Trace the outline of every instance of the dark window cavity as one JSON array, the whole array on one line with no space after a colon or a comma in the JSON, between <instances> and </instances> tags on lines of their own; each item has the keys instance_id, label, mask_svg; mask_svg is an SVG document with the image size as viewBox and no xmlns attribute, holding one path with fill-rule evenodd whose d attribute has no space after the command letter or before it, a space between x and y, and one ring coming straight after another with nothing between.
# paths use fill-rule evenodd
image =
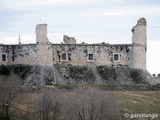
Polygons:
<instances>
[{"instance_id":1,"label":"dark window cavity","mask_svg":"<svg viewBox=\"0 0 160 120\"><path fill-rule=\"evenodd\" d=\"M2 54L2 61L5 61L3 62L7 61L7 56L4 54Z\"/></svg>"},{"instance_id":2,"label":"dark window cavity","mask_svg":"<svg viewBox=\"0 0 160 120\"><path fill-rule=\"evenodd\" d=\"M94 60L93 55L94 54L89 54L88 56L88 60Z\"/></svg>"},{"instance_id":3,"label":"dark window cavity","mask_svg":"<svg viewBox=\"0 0 160 120\"><path fill-rule=\"evenodd\" d=\"M67 55L68 54L64 53L62 55L62 60L67 60Z\"/></svg>"},{"instance_id":4,"label":"dark window cavity","mask_svg":"<svg viewBox=\"0 0 160 120\"><path fill-rule=\"evenodd\" d=\"M120 57L121 56L117 53L116 52L113 56L113 60L116 62L119 62L120 60L119 56Z\"/></svg>"}]
</instances>

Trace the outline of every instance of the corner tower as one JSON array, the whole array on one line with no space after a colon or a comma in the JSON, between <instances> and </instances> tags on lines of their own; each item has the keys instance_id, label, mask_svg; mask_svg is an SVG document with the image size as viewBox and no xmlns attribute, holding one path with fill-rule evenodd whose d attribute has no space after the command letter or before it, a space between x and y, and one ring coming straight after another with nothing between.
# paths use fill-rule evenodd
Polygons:
<instances>
[{"instance_id":1,"label":"corner tower","mask_svg":"<svg viewBox=\"0 0 160 120\"><path fill-rule=\"evenodd\" d=\"M132 37L133 51L132 67L133 68L146 69L146 56L147 48L147 44L146 29L147 23L145 18L140 18L137 22L136 26L133 27L131 31L132 31L133 35Z\"/></svg>"}]
</instances>

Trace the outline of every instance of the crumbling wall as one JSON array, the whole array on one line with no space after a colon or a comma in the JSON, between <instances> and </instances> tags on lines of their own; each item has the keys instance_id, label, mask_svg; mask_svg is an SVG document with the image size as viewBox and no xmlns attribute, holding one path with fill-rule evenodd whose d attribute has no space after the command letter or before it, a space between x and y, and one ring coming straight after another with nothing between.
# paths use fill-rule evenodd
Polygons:
<instances>
[{"instance_id":1,"label":"crumbling wall","mask_svg":"<svg viewBox=\"0 0 160 120\"><path fill-rule=\"evenodd\" d=\"M19 46L21 45L16 45L14 46L13 46L12 50L14 51L13 58L14 56L13 64L35 64L36 62L36 52L39 50L36 45L25 45Z\"/></svg>"},{"instance_id":2,"label":"crumbling wall","mask_svg":"<svg viewBox=\"0 0 160 120\"><path fill-rule=\"evenodd\" d=\"M0 56L0 60L1 64L7 65L20 64L34 64L35 62L36 51L38 50L38 49L35 44L29 44L27 45L6 45L0 46L1 47L0 51L1 55ZM7 58L6 57L6 61L2 61L2 54L5 54Z\"/></svg>"},{"instance_id":3,"label":"crumbling wall","mask_svg":"<svg viewBox=\"0 0 160 120\"><path fill-rule=\"evenodd\" d=\"M66 35L64 35L63 38L64 43L67 44L76 44L76 39L74 37L70 37Z\"/></svg>"},{"instance_id":4,"label":"crumbling wall","mask_svg":"<svg viewBox=\"0 0 160 120\"><path fill-rule=\"evenodd\" d=\"M44 65L61 64L84 65L109 65L113 66L126 65L130 66L132 63L132 52L133 46L131 45L86 45L78 44L74 45L66 44L51 44L53 45L47 44L30 44L26 45L15 45L9 46L11 45L0 46L1 47L0 52L7 55L7 61L3 62L3 61L0 62L3 64L9 65L16 64L31 64L29 65L36 64ZM113 60L113 54L118 52L119 56L119 60L120 61L116 62ZM65 53L67 58L66 60L62 60L62 54ZM93 60L89 60L89 54L93 54ZM1 56L0 54L0 58L2 61L2 54Z\"/></svg>"},{"instance_id":5,"label":"crumbling wall","mask_svg":"<svg viewBox=\"0 0 160 120\"><path fill-rule=\"evenodd\" d=\"M0 46L1 49L0 50L1 55L0 56L0 63L5 65L22 64L26 64L31 65L36 64L43 65L41 64L48 65L52 65L53 63L52 50L51 45L47 44L27 44L25 45L8 45ZM7 58L6 61L2 61L2 54L5 54Z\"/></svg>"},{"instance_id":6,"label":"crumbling wall","mask_svg":"<svg viewBox=\"0 0 160 120\"><path fill-rule=\"evenodd\" d=\"M51 44L48 39L47 36L47 24L38 24L36 27L36 36L37 44L19 45L0 45L0 63L3 64L7 65L16 64L30 64L30 65L34 64L45 65L60 64L65 65L63 64L80 65L106 65L115 66L126 65L132 68L146 69L146 19L142 18L138 20L137 25L133 27L132 32L133 32L133 36L132 38L133 44L117 44L113 45L107 44L76 44L76 42L75 38L64 35L64 40L65 44ZM7 58L7 60L6 61L2 61L2 54L6 54ZM115 61L113 57L115 55L113 54L118 54L118 61ZM66 59L61 59L63 58L62 55ZM91 56L92 60L89 56Z\"/></svg>"},{"instance_id":7,"label":"crumbling wall","mask_svg":"<svg viewBox=\"0 0 160 120\"><path fill-rule=\"evenodd\" d=\"M0 45L0 64L9 65L7 64L12 64L13 63L12 60L13 60L12 57L13 59L12 50L12 46ZM3 61L2 59L2 55L5 55L6 57L6 61Z\"/></svg>"},{"instance_id":8,"label":"crumbling wall","mask_svg":"<svg viewBox=\"0 0 160 120\"><path fill-rule=\"evenodd\" d=\"M36 32L35 30L36 35L36 38L37 44L49 44L50 43L47 37L47 24L38 24L36 27Z\"/></svg>"},{"instance_id":9,"label":"crumbling wall","mask_svg":"<svg viewBox=\"0 0 160 120\"><path fill-rule=\"evenodd\" d=\"M67 45L64 44L60 45L52 45L53 51L53 64L64 64L81 65L105 65L118 66L119 64L124 65L129 65L131 64L132 56L132 45L93 45L95 44L87 45L78 44L74 45ZM117 62L113 61L113 54L118 52L120 60ZM65 53L67 54L67 60L63 61L62 58L62 54ZM88 56L89 54L93 54L93 60L88 60Z\"/></svg>"}]
</instances>

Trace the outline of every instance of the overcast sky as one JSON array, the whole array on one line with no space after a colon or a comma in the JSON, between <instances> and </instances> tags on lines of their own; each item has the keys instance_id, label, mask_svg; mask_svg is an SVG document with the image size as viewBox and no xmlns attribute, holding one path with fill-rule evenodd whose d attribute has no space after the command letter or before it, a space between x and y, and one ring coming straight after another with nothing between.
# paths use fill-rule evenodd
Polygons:
<instances>
[{"instance_id":1,"label":"overcast sky","mask_svg":"<svg viewBox=\"0 0 160 120\"><path fill-rule=\"evenodd\" d=\"M0 43L7 44L13 44L18 43L18 34L21 34L21 43L35 43L35 28L36 24L43 23L48 23L48 36L49 40L53 43L59 43L63 41L62 36L65 34L76 38L78 43L84 42L91 43L99 43L103 42L110 43L131 43L132 34L131 32L132 26L136 25L138 18L145 17L147 21L147 33L148 45L147 64L147 68L150 73L160 73L160 53L159 55L160 47L160 0L0 0Z\"/></svg>"}]
</instances>

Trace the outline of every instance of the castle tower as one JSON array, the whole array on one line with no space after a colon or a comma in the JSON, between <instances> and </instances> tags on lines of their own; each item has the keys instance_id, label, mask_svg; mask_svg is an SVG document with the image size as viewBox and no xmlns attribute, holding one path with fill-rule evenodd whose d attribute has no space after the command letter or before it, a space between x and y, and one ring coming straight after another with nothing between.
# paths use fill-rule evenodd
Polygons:
<instances>
[{"instance_id":1,"label":"castle tower","mask_svg":"<svg viewBox=\"0 0 160 120\"><path fill-rule=\"evenodd\" d=\"M47 24L38 24L36 27L36 34L37 50L35 56L36 60L35 61L36 64L47 65L52 65L53 63L53 59L51 45L47 37Z\"/></svg>"},{"instance_id":2,"label":"castle tower","mask_svg":"<svg viewBox=\"0 0 160 120\"><path fill-rule=\"evenodd\" d=\"M36 40L37 44L49 44L49 41L47 37L47 24L38 24L36 27L36 32L35 30L36 34Z\"/></svg>"},{"instance_id":3,"label":"castle tower","mask_svg":"<svg viewBox=\"0 0 160 120\"><path fill-rule=\"evenodd\" d=\"M132 58L133 56L132 63L132 68L146 69L146 56L147 48L146 50L147 44L146 29L147 23L145 18L141 18L137 21L137 25L133 27L131 31L132 31L133 35L132 38L133 50L133 54Z\"/></svg>"}]
</instances>

